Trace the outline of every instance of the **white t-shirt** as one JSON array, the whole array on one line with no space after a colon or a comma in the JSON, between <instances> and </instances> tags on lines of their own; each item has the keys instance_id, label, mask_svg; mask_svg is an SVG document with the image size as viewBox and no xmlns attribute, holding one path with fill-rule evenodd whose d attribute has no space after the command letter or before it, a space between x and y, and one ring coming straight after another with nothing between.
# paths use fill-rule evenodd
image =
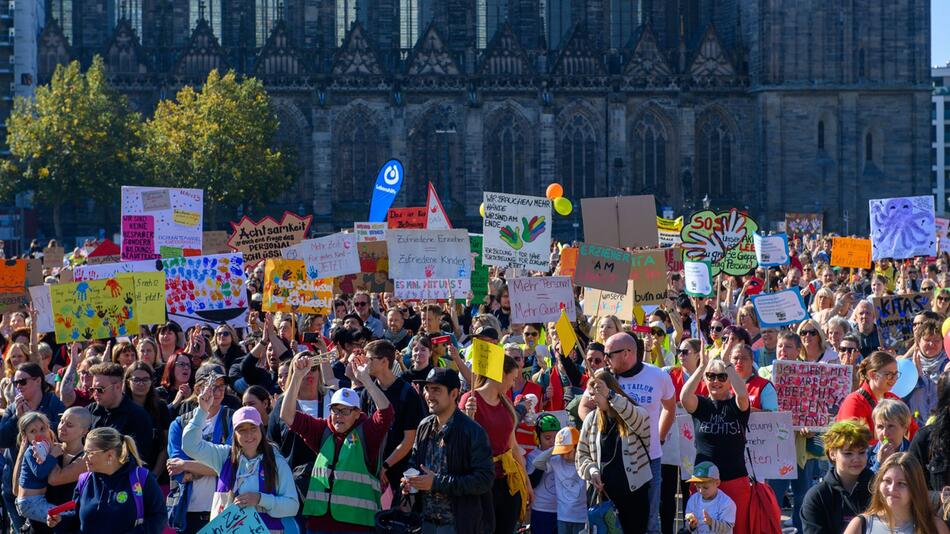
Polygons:
<instances>
[{"instance_id":1,"label":"white t-shirt","mask_svg":"<svg viewBox=\"0 0 950 534\"><path fill-rule=\"evenodd\" d=\"M618 376L617 379L622 389L642 407L647 410L650 418L651 431L650 442L650 459L654 460L662 457L662 452L659 431L659 421L662 408L662 400L674 399L675 391L670 375L659 368L650 364L644 364L642 370L636 375L632 377L626 377Z\"/></svg>"},{"instance_id":2,"label":"white t-shirt","mask_svg":"<svg viewBox=\"0 0 950 534\"><path fill-rule=\"evenodd\" d=\"M733 500L729 497L720 489L717 494L712 500L707 501L698 493L693 494L688 501L685 512L694 514L700 524L695 532L702 534L712 534L713 531L703 522L703 511L705 510L713 520L722 521L735 525L736 517L736 506ZM734 529L729 529L726 533L732 533Z\"/></svg>"},{"instance_id":3,"label":"white t-shirt","mask_svg":"<svg viewBox=\"0 0 950 534\"><path fill-rule=\"evenodd\" d=\"M534 489L535 500L532 503L532 510L549 513L557 513L557 498L555 490L555 478L549 462L547 468L544 472L539 483ZM526 464L529 476L534 471L533 462L543 452L539 449L534 449L526 456Z\"/></svg>"},{"instance_id":4,"label":"white t-shirt","mask_svg":"<svg viewBox=\"0 0 950 534\"><path fill-rule=\"evenodd\" d=\"M578 474L574 462L568 462L562 455L553 455L548 464L549 470L555 474L557 501L557 517L558 521L577 523L586 523L587 517L586 484Z\"/></svg>"},{"instance_id":5,"label":"white t-shirt","mask_svg":"<svg viewBox=\"0 0 950 534\"><path fill-rule=\"evenodd\" d=\"M325 419L329 417L329 405L325 403L323 411L320 411L320 402L318 399L312 400L297 400L300 411L312 417Z\"/></svg>"},{"instance_id":6,"label":"white t-shirt","mask_svg":"<svg viewBox=\"0 0 950 534\"><path fill-rule=\"evenodd\" d=\"M202 476L197 478L193 479L191 493L188 506L188 512L209 512L212 507L213 495L216 489L217 477L213 476ZM207 441L212 441L216 421L221 413L220 409L217 414L213 417L206 418L202 430L202 440Z\"/></svg>"}]
</instances>

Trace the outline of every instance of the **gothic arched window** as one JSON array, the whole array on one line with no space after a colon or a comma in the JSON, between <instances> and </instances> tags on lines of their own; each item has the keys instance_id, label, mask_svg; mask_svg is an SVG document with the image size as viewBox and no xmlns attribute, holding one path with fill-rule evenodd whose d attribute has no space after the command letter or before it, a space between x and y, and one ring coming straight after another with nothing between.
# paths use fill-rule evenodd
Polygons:
<instances>
[{"instance_id":1,"label":"gothic arched window","mask_svg":"<svg viewBox=\"0 0 950 534\"><path fill-rule=\"evenodd\" d=\"M818 125L817 140L818 149L825 150L825 125L824 121L819 121Z\"/></svg>"},{"instance_id":2,"label":"gothic arched window","mask_svg":"<svg viewBox=\"0 0 950 534\"><path fill-rule=\"evenodd\" d=\"M490 127L487 131L485 143L485 152L487 163L487 169L486 190L500 192L523 194L529 193L526 181L528 156L527 134L523 122L518 120L511 112L506 112L506 116Z\"/></svg>"},{"instance_id":3,"label":"gothic arched window","mask_svg":"<svg viewBox=\"0 0 950 534\"><path fill-rule=\"evenodd\" d=\"M458 124L450 108L441 108L427 112L417 123L410 135L411 159L406 183L402 186L407 192L407 201L412 205L424 205L427 193L427 183L432 182L438 193L445 209L451 212L456 205L461 205L464 188L464 175L461 171L461 134L457 129Z\"/></svg>"},{"instance_id":4,"label":"gothic arched window","mask_svg":"<svg viewBox=\"0 0 950 534\"><path fill-rule=\"evenodd\" d=\"M712 198L723 198L732 192L733 168L734 136L719 113L713 113L701 121L697 129L697 186L694 193L698 196L707 195Z\"/></svg>"},{"instance_id":5,"label":"gothic arched window","mask_svg":"<svg viewBox=\"0 0 950 534\"><path fill-rule=\"evenodd\" d=\"M633 129L632 143L633 153L632 159L633 167L634 188L646 191L654 191L658 189L665 189L667 174L667 133L653 113L647 113L637 123Z\"/></svg>"},{"instance_id":6,"label":"gothic arched window","mask_svg":"<svg viewBox=\"0 0 950 534\"><path fill-rule=\"evenodd\" d=\"M333 137L336 144L334 172L335 179L333 184L335 200L343 202L368 201L372 195L371 191L377 171L383 162L380 158L380 140L378 130L375 126L376 122L369 117L367 113L357 110L340 120L334 131Z\"/></svg>"},{"instance_id":7,"label":"gothic arched window","mask_svg":"<svg viewBox=\"0 0 950 534\"><path fill-rule=\"evenodd\" d=\"M575 114L562 129L559 142L559 154L558 152L560 178L565 189L565 196L572 199L578 199L596 195L596 183L597 141L594 129L590 122L581 114Z\"/></svg>"},{"instance_id":8,"label":"gothic arched window","mask_svg":"<svg viewBox=\"0 0 950 534\"><path fill-rule=\"evenodd\" d=\"M201 18L208 22L214 34L220 42L222 36L221 7L221 0L189 0L189 32L193 31Z\"/></svg>"},{"instance_id":9,"label":"gothic arched window","mask_svg":"<svg viewBox=\"0 0 950 534\"><path fill-rule=\"evenodd\" d=\"M255 0L255 38L257 47L264 47L276 22L280 17L279 9L284 3L280 0Z\"/></svg>"}]
</instances>

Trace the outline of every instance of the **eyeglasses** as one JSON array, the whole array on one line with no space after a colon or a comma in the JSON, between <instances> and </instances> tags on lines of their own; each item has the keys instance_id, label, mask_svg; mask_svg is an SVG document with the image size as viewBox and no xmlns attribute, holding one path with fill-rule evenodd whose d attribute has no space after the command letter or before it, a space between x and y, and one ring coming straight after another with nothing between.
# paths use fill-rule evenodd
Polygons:
<instances>
[{"instance_id":1,"label":"eyeglasses","mask_svg":"<svg viewBox=\"0 0 950 534\"><path fill-rule=\"evenodd\" d=\"M152 381L148 378L144 377L131 377L128 381L134 384L147 384L151 382Z\"/></svg>"},{"instance_id":2,"label":"eyeglasses","mask_svg":"<svg viewBox=\"0 0 950 534\"><path fill-rule=\"evenodd\" d=\"M799 333L803 336L819 336L819 332L816 330L803 330Z\"/></svg>"},{"instance_id":3,"label":"eyeglasses","mask_svg":"<svg viewBox=\"0 0 950 534\"><path fill-rule=\"evenodd\" d=\"M885 372L877 371L876 373L881 377L887 380L891 380L900 378L902 372Z\"/></svg>"},{"instance_id":4,"label":"eyeglasses","mask_svg":"<svg viewBox=\"0 0 950 534\"><path fill-rule=\"evenodd\" d=\"M190 362L184 361L179 361L175 363L176 368L177 367L187 368L191 369L192 365Z\"/></svg>"},{"instance_id":5,"label":"eyeglasses","mask_svg":"<svg viewBox=\"0 0 950 534\"><path fill-rule=\"evenodd\" d=\"M359 307L361 307L368 306L369 303L367 302L354 302L354 306Z\"/></svg>"},{"instance_id":6,"label":"eyeglasses","mask_svg":"<svg viewBox=\"0 0 950 534\"><path fill-rule=\"evenodd\" d=\"M706 372L705 377L708 381L712 382L716 381L721 382L726 382L728 379L728 373L720 373Z\"/></svg>"},{"instance_id":7,"label":"eyeglasses","mask_svg":"<svg viewBox=\"0 0 950 534\"><path fill-rule=\"evenodd\" d=\"M624 352L630 349L623 348L625 349L620 349L613 351L607 353L606 356L608 359L613 357L616 354Z\"/></svg>"},{"instance_id":8,"label":"eyeglasses","mask_svg":"<svg viewBox=\"0 0 950 534\"><path fill-rule=\"evenodd\" d=\"M22 387L31 379L29 378L22 378L21 379L17 379L10 381L17 387Z\"/></svg>"},{"instance_id":9,"label":"eyeglasses","mask_svg":"<svg viewBox=\"0 0 950 534\"><path fill-rule=\"evenodd\" d=\"M352 407L338 407L334 406L329 409L333 415L342 416L349 416L356 409Z\"/></svg>"},{"instance_id":10,"label":"eyeglasses","mask_svg":"<svg viewBox=\"0 0 950 534\"><path fill-rule=\"evenodd\" d=\"M525 332L523 333L524 337L538 337L540 333L536 332Z\"/></svg>"},{"instance_id":11,"label":"eyeglasses","mask_svg":"<svg viewBox=\"0 0 950 534\"><path fill-rule=\"evenodd\" d=\"M713 326L709 329L713 332L722 332L724 328L723 326Z\"/></svg>"},{"instance_id":12,"label":"eyeglasses","mask_svg":"<svg viewBox=\"0 0 950 534\"><path fill-rule=\"evenodd\" d=\"M857 347L839 347L838 349L839 353L849 353L858 352L860 349Z\"/></svg>"}]
</instances>

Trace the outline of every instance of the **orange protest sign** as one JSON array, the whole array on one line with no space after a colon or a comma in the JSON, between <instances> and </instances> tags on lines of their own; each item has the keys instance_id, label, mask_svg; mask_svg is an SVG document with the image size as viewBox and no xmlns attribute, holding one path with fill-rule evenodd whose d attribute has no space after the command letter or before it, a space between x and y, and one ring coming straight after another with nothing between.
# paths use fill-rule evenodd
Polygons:
<instances>
[{"instance_id":1,"label":"orange protest sign","mask_svg":"<svg viewBox=\"0 0 950 534\"><path fill-rule=\"evenodd\" d=\"M560 252L559 270L558 274L564 276L569 276L573 277L576 267L578 255L578 249L575 247L564 247Z\"/></svg>"},{"instance_id":2,"label":"orange protest sign","mask_svg":"<svg viewBox=\"0 0 950 534\"><path fill-rule=\"evenodd\" d=\"M390 229L425 229L427 220L426 207L421 207L391 208L388 212L387 222Z\"/></svg>"},{"instance_id":3,"label":"orange protest sign","mask_svg":"<svg viewBox=\"0 0 950 534\"><path fill-rule=\"evenodd\" d=\"M867 239L840 237L833 238L832 251L830 262L831 266L858 268L867 269L871 267L872 249L872 245L871 240Z\"/></svg>"},{"instance_id":4,"label":"orange protest sign","mask_svg":"<svg viewBox=\"0 0 950 534\"><path fill-rule=\"evenodd\" d=\"M5 260L0 263L0 293L9 294L22 294L26 289L27 260Z\"/></svg>"}]
</instances>

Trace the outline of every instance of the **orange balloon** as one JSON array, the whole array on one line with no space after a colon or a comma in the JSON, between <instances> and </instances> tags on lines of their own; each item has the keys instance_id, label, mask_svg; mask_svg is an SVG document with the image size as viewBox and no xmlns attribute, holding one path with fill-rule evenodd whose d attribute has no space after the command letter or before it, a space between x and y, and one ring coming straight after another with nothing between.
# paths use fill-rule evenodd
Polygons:
<instances>
[{"instance_id":1,"label":"orange balloon","mask_svg":"<svg viewBox=\"0 0 950 534\"><path fill-rule=\"evenodd\" d=\"M546 190L546 197L552 201L555 199L563 196L563 188L560 184L556 183L551 183Z\"/></svg>"}]
</instances>

